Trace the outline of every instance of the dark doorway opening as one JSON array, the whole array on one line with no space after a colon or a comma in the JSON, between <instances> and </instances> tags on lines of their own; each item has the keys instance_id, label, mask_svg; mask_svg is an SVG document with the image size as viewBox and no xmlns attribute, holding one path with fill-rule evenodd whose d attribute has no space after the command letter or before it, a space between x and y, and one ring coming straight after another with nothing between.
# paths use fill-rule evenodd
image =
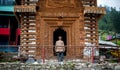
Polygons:
<instances>
[{"instance_id":1,"label":"dark doorway opening","mask_svg":"<svg viewBox=\"0 0 120 70\"><path fill-rule=\"evenodd\" d=\"M66 31L62 30L64 29L58 28L58 29L54 31L53 38L54 38L53 41L53 45L55 45L55 43L58 39L59 36L62 36L62 40L63 40L65 45L67 45L66 39L67 41L66 36Z\"/></svg>"},{"instance_id":2,"label":"dark doorway opening","mask_svg":"<svg viewBox=\"0 0 120 70\"><path fill-rule=\"evenodd\" d=\"M67 35L66 31L65 31L61 28L56 29L53 33L53 45L55 45L56 41L57 41L59 36L61 36L63 41L66 46L67 44ZM54 53L54 55L56 55L55 50L56 49L53 49ZM64 55L66 55L66 51L68 50L65 49Z\"/></svg>"}]
</instances>

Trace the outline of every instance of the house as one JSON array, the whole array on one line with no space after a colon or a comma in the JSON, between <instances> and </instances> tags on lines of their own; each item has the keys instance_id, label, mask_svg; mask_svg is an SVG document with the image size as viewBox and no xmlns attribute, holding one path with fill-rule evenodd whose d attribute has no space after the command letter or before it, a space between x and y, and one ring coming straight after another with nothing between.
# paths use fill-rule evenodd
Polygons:
<instances>
[{"instance_id":1,"label":"house","mask_svg":"<svg viewBox=\"0 0 120 70\"><path fill-rule=\"evenodd\" d=\"M14 5L15 1L13 0L0 0L0 52L17 52L18 50L18 45L20 45L19 41L20 43L20 32L19 25L16 19L14 12Z\"/></svg>"}]
</instances>

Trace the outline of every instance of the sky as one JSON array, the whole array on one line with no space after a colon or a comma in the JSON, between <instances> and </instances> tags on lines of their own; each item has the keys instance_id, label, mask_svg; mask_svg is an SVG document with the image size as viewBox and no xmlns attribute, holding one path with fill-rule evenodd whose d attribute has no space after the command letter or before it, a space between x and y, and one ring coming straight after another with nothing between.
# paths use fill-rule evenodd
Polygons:
<instances>
[{"instance_id":1,"label":"sky","mask_svg":"<svg viewBox=\"0 0 120 70\"><path fill-rule=\"evenodd\" d=\"M101 3L102 6L106 5L112 7L116 7L117 10L120 10L120 0L97 0L98 2L98 7Z\"/></svg>"}]
</instances>

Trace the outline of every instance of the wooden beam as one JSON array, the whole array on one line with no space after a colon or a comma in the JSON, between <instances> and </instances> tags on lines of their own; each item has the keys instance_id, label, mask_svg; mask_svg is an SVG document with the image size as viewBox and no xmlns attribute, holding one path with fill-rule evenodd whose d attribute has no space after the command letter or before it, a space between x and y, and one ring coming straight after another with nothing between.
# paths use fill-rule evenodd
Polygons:
<instances>
[{"instance_id":1,"label":"wooden beam","mask_svg":"<svg viewBox=\"0 0 120 70\"><path fill-rule=\"evenodd\" d=\"M92 7L85 7L84 14L88 13L99 14L103 15L106 14L105 8Z\"/></svg>"},{"instance_id":2,"label":"wooden beam","mask_svg":"<svg viewBox=\"0 0 120 70\"><path fill-rule=\"evenodd\" d=\"M14 12L21 12L19 13L26 12L36 12L36 6L31 5L33 6L31 6L27 5L29 6L25 5L18 5L14 6Z\"/></svg>"}]
</instances>

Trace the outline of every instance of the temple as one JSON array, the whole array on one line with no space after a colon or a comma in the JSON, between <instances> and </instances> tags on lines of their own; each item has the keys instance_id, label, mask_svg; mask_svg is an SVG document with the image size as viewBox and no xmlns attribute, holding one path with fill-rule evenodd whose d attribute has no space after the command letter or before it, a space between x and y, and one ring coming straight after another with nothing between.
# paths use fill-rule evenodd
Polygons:
<instances>
[{"instance_id":1,"label":"temple","mask_svg":"<svg viewBox=\"0 0 120 70\"><path fill-rule=\"evenodd\" d=\"M17 20L20 25L21 34L20 35L20 53L23 54L27 54L25 55L36 57L34 58L39 59L43 57L46 59L52 59L56 58L55 55L56 55L54 49L55 42L58 40L58 36L62 36L64 42L66 47L65 52L65 58L68 59L78 59L83 58L83 51L84 47L90 46L93 47L99 47L98 44L98 21L106 12L105 13L105 8L101 8L97 7L97 0L16 0L16 4L14 7L14 12Z\"/></svg>"}]
</instances>

